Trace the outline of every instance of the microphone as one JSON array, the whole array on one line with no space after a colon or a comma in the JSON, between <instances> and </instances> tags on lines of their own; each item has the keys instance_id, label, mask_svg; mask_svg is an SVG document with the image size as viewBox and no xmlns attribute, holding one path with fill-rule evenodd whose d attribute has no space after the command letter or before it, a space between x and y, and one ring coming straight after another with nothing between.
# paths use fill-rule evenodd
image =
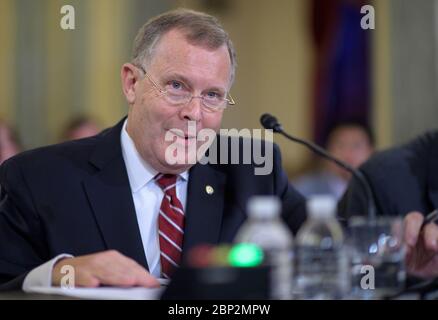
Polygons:
<instances>
[{"instance_id":1,"label":"microphone","mask_svg":"<svg viewBox=\"0 0 438 320\"><path fill-rule=\"evenodd\" d=\"M292 136L284 131L281 125L275 117L266 113L261 116L260 121L262 125L265 129L270 129L274 131L272 132L278 133L293 141L306 146L309 149L320 156L334 163L345 170L351 173L355 177L359 180L366 194L368 206L368 216L371 221L375 220L376 216L376 210L375 201L372 193L371 188L367 180L361 171L354 168L348 164L334 157L321 147L311 142L306 141L302 139Z\"/></svg>"}]
</instances>

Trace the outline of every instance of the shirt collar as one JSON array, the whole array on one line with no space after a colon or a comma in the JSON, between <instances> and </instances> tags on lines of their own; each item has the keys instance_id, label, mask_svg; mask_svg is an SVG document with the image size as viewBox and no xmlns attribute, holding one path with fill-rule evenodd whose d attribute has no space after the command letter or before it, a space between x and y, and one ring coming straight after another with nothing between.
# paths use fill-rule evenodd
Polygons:
<instances>
[{"instance_id":1,"label":"shirt collar","mask_svg":"<svg viewBox=\"0 0 438 320\"><path fill-rule=\"evenodd\" d=\"M147 184L151 182L158 173L155 169L150 166L141 156L138 152L133 141L129 135L126 130L127 120L124 121L123 127L121 131L121 142L122 152L127 171L128 176L130 185L132 192L136 192ZM179 175L179 180L188 181L188 170Z\"/></svg>"}]
</instances>

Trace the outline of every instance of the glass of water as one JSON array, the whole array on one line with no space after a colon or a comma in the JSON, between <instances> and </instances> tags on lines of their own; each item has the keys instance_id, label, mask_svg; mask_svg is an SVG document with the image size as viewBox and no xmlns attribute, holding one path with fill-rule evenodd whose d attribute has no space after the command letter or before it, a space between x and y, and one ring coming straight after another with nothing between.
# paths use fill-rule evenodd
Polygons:
<instances>
[{"instance_id":1,"label":"glass of water","mask_svg":"<svg viewBox=\"0 0 438 320\"><path fill-rule=\"evenodd\" d=\"M347 232L347 241L351 256L352 270L352 299L381 299L395 294L404 288L406 279L405 260L405 247L403 241L403 230L404 232L403 219L400 217L378 217L371 220L364 217L353 217L349 220Z\"/></svg>"}]
</instances>

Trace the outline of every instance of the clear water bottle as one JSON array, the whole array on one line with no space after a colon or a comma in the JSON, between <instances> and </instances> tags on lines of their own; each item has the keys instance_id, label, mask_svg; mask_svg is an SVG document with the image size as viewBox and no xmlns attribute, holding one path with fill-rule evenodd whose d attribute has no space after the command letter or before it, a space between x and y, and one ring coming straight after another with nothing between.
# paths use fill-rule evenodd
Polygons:
<instances>
[{"instance_id":1,"label":"clear water bottle","mask_svg":"<svg viewBox=\"0 0 438 320\"><path fill-rule=\"evenodd\" d=\"M292 295L293 265L293 240L292 233L280 217L281 205L279 199L273 196L257 196L250 199L247 206L248 218L237 234L235 240L236 243L248 243L255 244L262 249L265 257L264 264L270 266L270 297L273 299L291 299Z\"/></svg>"},{"instance_id":2,"label":"clear water bottle","mask_svg":"<svg viewBox=\"0 0 438 320\"><path fill-rule=\"evenodd\" d=\"M351 286L348 252L344 243L344 238L342 228L336 219L336 200L329 196L316 196L310 198L307 203L307 208L308 218L298 233L296 241L297 249L297 265L296 290L299 298L304 299L342 299L348 294Z\"/></svg>"}]
</instances>

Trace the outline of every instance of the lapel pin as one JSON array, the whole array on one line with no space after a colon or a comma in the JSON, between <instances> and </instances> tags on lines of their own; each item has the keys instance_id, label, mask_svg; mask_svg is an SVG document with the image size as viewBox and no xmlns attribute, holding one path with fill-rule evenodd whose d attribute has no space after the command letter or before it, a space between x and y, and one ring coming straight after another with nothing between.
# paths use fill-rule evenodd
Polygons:
<instances>
[{"instance_id":1,"label":"lapel pin","mask_svg":"<svg viewBox=\"0 0 438 320\"><path fill-rule=\"evenodd\" d=\"M214 192L214 190L212 186L208 185L205 187L205 189L207 194L212 195Z\"/></svg>"}]
</instances>

